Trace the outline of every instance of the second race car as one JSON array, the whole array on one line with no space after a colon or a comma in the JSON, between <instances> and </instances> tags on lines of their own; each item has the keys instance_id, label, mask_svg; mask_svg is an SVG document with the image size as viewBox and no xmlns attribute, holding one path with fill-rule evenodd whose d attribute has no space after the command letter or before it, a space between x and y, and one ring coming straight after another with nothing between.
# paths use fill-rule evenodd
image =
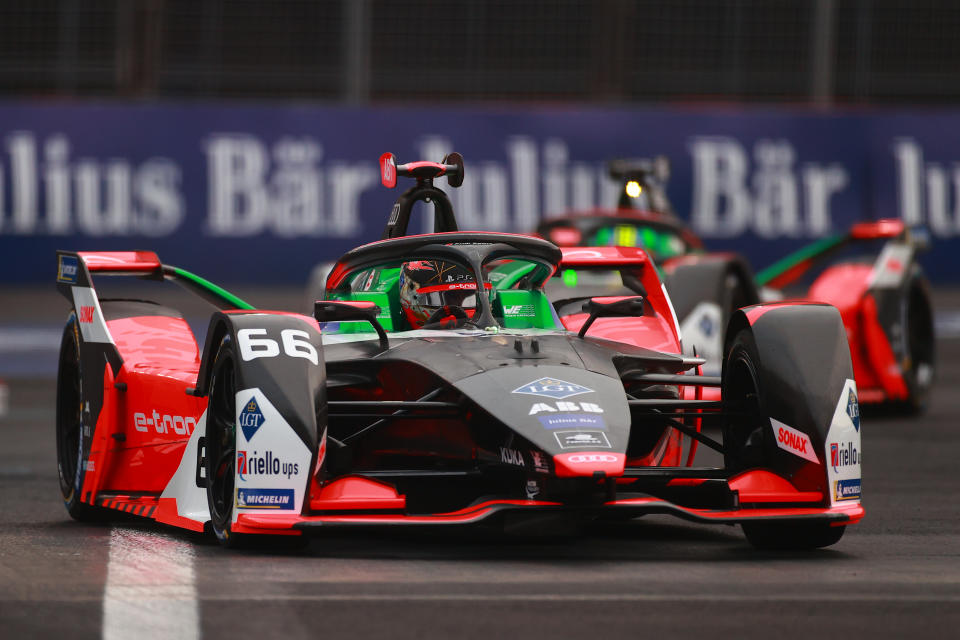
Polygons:
<instances>
[{"instance_id":1,"label":"second race car","mask_svg":"<svg viewBox=\"0 0 960 640\"><path fill-rule=\"evenodd\" d=\"M835 234L803 248L754 275L747 260L738 254L706 252L700 239L673 212L664 188L669 172L665 157L652 161L615 161L610 164L610 175L624 183L617 209L589 211L547 219L538 227L537 234L562 246L619 246L644 248L657 262L679 317L685 352L707 358L706 372L719 374L729 319L738 308L764 301L790 299L829 303L840 309L849 339L856 378L863 403L892 403L916 412L925 408L935 373L933 312L929 287L916 257L926 244L922 233L906 228L900 219L858 223L845 233ZM564 283L575 282L575 273L567 273Z\"/></svg>"}]
</instances>

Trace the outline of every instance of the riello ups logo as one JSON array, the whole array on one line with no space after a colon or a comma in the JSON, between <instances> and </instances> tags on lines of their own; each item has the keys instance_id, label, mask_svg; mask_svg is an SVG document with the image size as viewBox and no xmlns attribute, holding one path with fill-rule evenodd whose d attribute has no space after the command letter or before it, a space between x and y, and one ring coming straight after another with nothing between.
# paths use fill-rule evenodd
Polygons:
<instances>
[{"instance_id":1,"label":"riello ups logo","mask_svg":"<svg viewBox=\"0 0 960 640\"><path fill-rule=\"evenodd\" d=\"M249 452L245 450L237 450L237 474L240 480L245 481L251 476L284 476L289 478L299 473L299 464L283 460L271 451L266 451L260 454L256 451Z\"/></svg>"},{"instance_id":2,"label":"riello ups logo","mask_svg":"<svg viewBox=\"0 0 960 640\"><path fill-rule=\"evenodd\" d=\"M838 472L840 467L862 464L862 453L859 452L853 442L848 442L844 443L830 443L830 462L834 471Z\"/></svg>"}]
</instances>

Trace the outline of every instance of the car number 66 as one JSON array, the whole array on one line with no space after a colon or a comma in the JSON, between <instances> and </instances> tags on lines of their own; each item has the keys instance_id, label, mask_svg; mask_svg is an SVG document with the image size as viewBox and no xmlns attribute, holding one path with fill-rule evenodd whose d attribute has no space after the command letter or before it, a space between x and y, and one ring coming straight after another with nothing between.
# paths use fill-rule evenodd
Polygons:
<instances>
[{"instance_id":1,"label":"car number 66","mask_svg":"<svg viewBox=\"0 0 960 640\"><path fill-rule=\"evenodd\" d=\"M260 328L258 329L242 329L237 332L238 345L242 359L246 361L264 357L274 357L280 355L280 346L276 340L266 337L254 337L268 334L266 329ZM309 334L305 331L293 329L286 329L281 331L280 335L284 353L289 357L304 358L316 365L320 362L316 348L309 341Z\"/></svg>"}]
</instances>

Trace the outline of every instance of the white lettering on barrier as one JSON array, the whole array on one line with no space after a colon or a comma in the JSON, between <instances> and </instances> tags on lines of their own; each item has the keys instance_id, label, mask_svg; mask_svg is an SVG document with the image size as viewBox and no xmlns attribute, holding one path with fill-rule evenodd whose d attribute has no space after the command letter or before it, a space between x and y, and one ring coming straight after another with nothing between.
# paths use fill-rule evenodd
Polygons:
<instances>
[{"instance_id":1,"label":"white lettering on barrier","mask_svg":"<svg viewBox=\"0 0 960 640\"><path fill-rule=\"evenodd\" d=\"M832 232L830 200L850 183L847 170L837 162L824 165L806 162L799 170L795 169L796 151L788 140L759 140L753 148L755 165L752 172L747 151L739 141L726 137L694 137L690 145L693 162L693 206L691 220L694 230L707 237L732 237L750 230L766 238L787 237L822 236Z\"/></svg>"},{"instance_id":2,"label":"white lettering on barrier","mask_svg":"<svg viewBox=\"0 0 960 640\"><path fill-rule=\"evenodd\" d=\"M4 220L2 198L0 198L0 228L18 235L66 235L78 232L95 237L133 235L161 236L174 232L184 220L185 206L179 189L180 169L174 161L163 158L151 158L139 165L125 159L112 159L106 162L86 158L70 163L70 143L63 133L54 134L40 143L32 132L18 131L7 137L6 146L10 157L12 210L10 221ZM43 187L44 207L39 207L41 183ZM37 152L38 145L43 147L42 158Z\"/></svg>"}]
</instances>

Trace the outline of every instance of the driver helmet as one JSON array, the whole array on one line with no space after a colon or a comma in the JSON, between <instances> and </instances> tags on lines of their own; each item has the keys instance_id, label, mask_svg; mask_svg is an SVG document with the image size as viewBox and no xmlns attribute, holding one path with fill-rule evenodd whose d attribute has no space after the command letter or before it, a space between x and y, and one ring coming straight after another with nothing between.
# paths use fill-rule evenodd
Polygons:
<instances>
[{"instance_id":1,"label":"driver helmet","mask_svg":"<svg viewBox=\"0 0 960 640\"><path fill-rule=\"evenodd\" d=\"M465 318L472 318L476 308L476 282L473 272L455 263L438 260L417 260L403 263L401 267L399 279L399 293L400 305L407 320L413 329L420 329L441 309L446 308L449 312L433 321L441 327L457 327ZM460 310L466 315L455 316L452 309Z\"/></svg>"}]
</instances>

